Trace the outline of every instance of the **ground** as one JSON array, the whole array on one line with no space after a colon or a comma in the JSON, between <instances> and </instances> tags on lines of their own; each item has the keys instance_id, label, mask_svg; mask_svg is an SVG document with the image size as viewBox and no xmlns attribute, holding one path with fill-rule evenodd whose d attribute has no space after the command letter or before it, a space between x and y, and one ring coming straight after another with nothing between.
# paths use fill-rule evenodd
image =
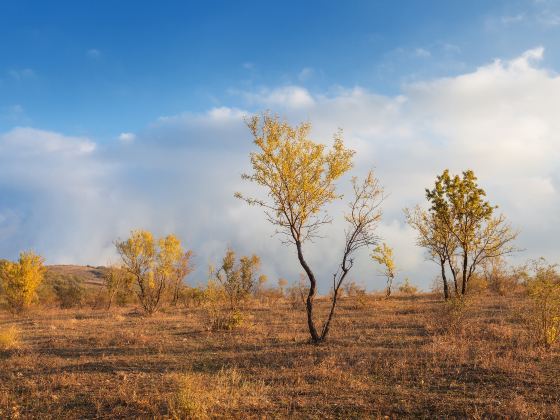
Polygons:
<instances>
[{"instance_id":1,"label":"ground","mask_svg":"<svg viewBox=\"0 0 560 420\"><path fill-rule=\"evenodd\" d=\"M7 313L0 314L0 329L16 324L21 336L18 348L0 351L0 418L166 418L170 417L255 418L432 418L437 417L506 418L560 418L560 348L545 350L532 345L530 333L523 321L524 301L522 297L503 297L488 293L473 300L459 315L436 295L398 296L386 300L379 296L370 296L356 303L351 297L342 300L327 342L321 345L309 344L304 309L283 301L250 303L243 326L233 331L211 331L203 308L169 308L151 317L144 317L137 307L114 308L109 311L84 309L34 309L23 317L14 318ZM444 319L454 320L449 328Z\"/></svg>"}]
</instances>

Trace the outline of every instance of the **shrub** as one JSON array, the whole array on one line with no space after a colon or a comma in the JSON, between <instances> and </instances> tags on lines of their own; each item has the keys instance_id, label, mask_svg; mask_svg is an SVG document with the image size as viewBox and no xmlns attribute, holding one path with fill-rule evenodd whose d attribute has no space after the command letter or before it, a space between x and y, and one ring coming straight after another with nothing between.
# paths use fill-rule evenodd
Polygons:
<instances>
[{"instance_id":1,"label":"shrub","mask_svg":"<svg viewBox=\"0 0 560 420\"><path fill-rule=\"evenodd\" d=\"M220 310L212 312L210 323L210 327L213 331L217 331L221 330L230 331L234 329L243 325L244 317L243 313L237 310L229 311L231 310L219 311Z\"/></svg>"},{"instance_id":2,"label":"shrub","mask_svg":"<svg viewBox=\"0 0 560 420\"><path fill-rule=\"evenodd\" d=\"M473 273L470 278L468 283L469 291L470 292L474 294L479 294L488 289L489 285L488 280L484 277L486 276L481 275L478 273Z\"/></svg>"},{"instance_id":3,"label":"shrub","mask_svg":"<svg viewBox=\"0 0 560 420\"><path fill-rule=\"evenodd\" d=\"M527 282L527 288L528 294L533 304L531 310L530 318L531 328L536 337L536 341L546 347L550 347L560 338L560 276L555 265L546 264L546 260L542 259L534 263L534 275Z\"/></svg>"},{"instance_id":4,"label":"shrub","mask_svg":"<svg viewBox=\"0 0 560 420\"><path fill-rule=\"evenodd\" d=\"M500 296L505 296L515 290L519 284L519 280L526 275L526 267L511 268L507 266L503 258L493 258L485 262L483 266L483 273L489 289Z\"/></svg>"},{"instance_id":5,"label":"shrub","mask_svg":"<svg viewBox=\"0 0 560 420\"><path fill-rule=\"evenodd\" d=\"M9 350L15 349L20 347L20 333L16 326L11 326L0 329L0 350L4 351Z\"/></svg>"},{"instance_id":6,"label":"shrub","mask_svg":"<svg viewBox=\"0 0 560 420\"><path fill-rule=\"evenodd\" d=\"M196 307L203 305L206 300L205 291L202 287L193 287L185 286L181 288L179 296L179 300L185 308Z\"/></svg>"},{"instance_id":7,"label":"shrub","mask_svg":"<svg viewBox=\"0 0 560 420\"><path fill-rule=\"evenodd\" d=\"M366 303L367 293L365 287L358 285L355 281L351 281L344 286L345 294L355 302L356 309L358 306L363 307Z\"/></svg>"},{"instance_id":8,"label":"shrub","mask_svg":"<svg viewBox=\"0 0 560 420\"><path fill-rule=\"evenodd\" d=\"M233 412L241 408L248 409L255 405L266 403L267 389L261 381L257 381L246 378L235 368L222 368L217 374L210 376L200 373L190 373L184 374L179 383L179 387L174 397L170 402L172 415L175 418L204 419L221 417L228 412L227 418L235 417Z\"/></svg>"},{"instance_id":9,"label":"shrub","mask_svg":"<svg viewBox=\"0 0 560 420\"><path fill-rule=\"evenodd\" d=\"M302 275L299 281L286 289L286 296L291 305L293 309L305 308L308 290L305 280Z\"/></svg>"},{"instance_id":10,"label":"shrub","mask_svg":"<svg viewBox=\"0 0 560 420\"><path fill-rule=\"evenodd\" d=\"M254 255L241 257L237 263L235 253L232 249L228 249L222 260L222 263L218 270L210 269L210 275L221 284L229 302L231 310L237 309L240 305L257 287L256 273L260 265L260 260L258 256Z\"/></svg>"},{"instance_id":11,"label":"shrub","mask_svg":"<svg viewBox=\"0 0 560 420\"><path fill-rule=\"evenodd\" d=\"M204 292L204 305L208 319L208 325L210 330L232 330L242 325L243 321L243 315L237 308L233 308L229 305L224 304L230 300L223 286L215 281L209 280L206 290Z\"/></svg>"},{"instance_id":12,"label":"shrub","mask_svg":"<svg viewBox=\"0 0 560 420\"><path fill-rule=\"evenodd\" d=\"M412 295L416 294L418 292L418 288L410 283L409 279L407 278L406 277L404 283L399 286L399 292L404 293L402 294Z\"/></svg>"},{"instance_id":13,"label":"shrub","mask_svg":"<svg viewBox=\"0 0 560 420\"><path fill-rule=\"evenodd\" d=\"M83 305L85 298L86 292L83 284L83 280L75 276L71 275L72 276L60 276L55 279L52 285L60 307L66 309Z\"/></svg>"},{"instance_id":14,"label":"shrub","mask_svg":"<svg viewBox=\"0 0 560 420\"><path fill-rule=\"evenodd\" d=\"M28 307L36 297L36 292L38 287L44 279L44 275L45 269L43 265L43 258L35 254L31 251L21 253L17 262L4 261L0 266L0 278L6 301L11 312L16 313L20 313Z\"/></svg>"},{"instance_id":15,"label":"shrub","mask_svg":"<svg viewBox=\"0 0 560 420\"><path fill-rule=\"evenodd\" d=\"M451 334L460 334L463 332L466 322L469 307L472 305L472 299L467 296L457 295L452 295L449 299L439 303L431 319L432 328L438 333Z\"/></svg>"}]
</instances>

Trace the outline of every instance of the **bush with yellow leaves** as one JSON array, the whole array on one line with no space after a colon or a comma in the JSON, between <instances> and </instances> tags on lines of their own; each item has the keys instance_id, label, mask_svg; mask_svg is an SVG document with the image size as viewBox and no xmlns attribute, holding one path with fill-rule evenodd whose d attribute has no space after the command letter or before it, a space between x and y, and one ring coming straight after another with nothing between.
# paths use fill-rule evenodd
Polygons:
<instances>
[{"instance_id":1,"label":"bush with yellow leaves","mask_svg":"<svg viewBox=\"0 0 560 420\"><path fill-rule=\"evenodd\" d=\"M15 262L5 261L0 265L0 279L2 287L8 307L12 313L20 313L30 306L36 296L37 287L43 282L45 270L43 263L43 258L31 251L20 253L19 260Z\"/></svg>"},{"instance_id":2,"label":"bush with yellow leaves","mask_svg":"<svg viewBox=\"0 0 560 420\"><path fill-rule=\"evenodd\" d=\"M560 339L560 275L557 269L557 265L549 264L543 258L533 263L534 275L527 280L527 289L529 297L532 302L530 317L530 327L538 343L548 348Z\"/></svg>"},{"instance_id":3,"label":"bush with yellow leaves","mask_svg":"<svg viewBox=\"0 0 560 420\"><path fill-rule=\"evenodd\" d=\"M16 326L10 326L8 327L0 328L0 351L4 351L16 349L20 346L20 332Z\"/></svg>"},{"instance_id":4,"label":"bush with yellow leaves","mask_svg":"<svg viewBox=\"0 0 560 420\"><path fill-rule=\"evenodd\" d=\"M204 419L215 418L220 414L228 413L227 418L236 418L241 414L241 410L253 406L266 404L267 389L263 382L246 378L236 368L223 368L216 374L212 375L200 373L185 373L181 379L178 391L170 402L172 418Z\"/></svg>"}]
</instances>

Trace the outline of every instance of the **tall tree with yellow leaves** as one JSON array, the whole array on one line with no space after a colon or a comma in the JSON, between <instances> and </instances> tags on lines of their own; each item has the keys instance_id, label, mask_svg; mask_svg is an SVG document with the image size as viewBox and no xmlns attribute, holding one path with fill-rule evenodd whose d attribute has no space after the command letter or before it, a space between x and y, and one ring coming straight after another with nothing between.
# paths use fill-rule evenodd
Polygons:
<instances>
[{"instance_id":1,"label":"tall tree with yellow leaves","mask_svg":"<svg viewBox=\"0 0 560 420\"><path fill-rule=\"evenodd\" d=\"M329 314L318 332L313 314L314 301L317 291L317 280L304 255L303 245L316 235L321 226L331 221L323 208L328 204L343 197L335 190L335 181L351 169L354 152L345 147L340 133L335 135L332 148L328 150L323 144L312 141L309 137L311 125L307 122L294 127L274 116L266 114L252 117L247 122L258 150L250 155L253 172L242 177L265 188L267 195L265 199L244 196L236 192L237 197L244 199L248 204L263 207L268 220L277 227L285 242L293 244L297 251L298 260L309 281L309 289L306 301L307 321L312 341L316 343L323 341L327 337L337 302L338 292L347 274L353 265L355 252L360 248L376 244L375 228L381 217L380 205L383 199L383 189L371 171L361 183L354 177L352 183L354 195L349 204L349 210L345 216L348 225L340 265L332 280L333 293Z\"/></svg>"}]
</instances>

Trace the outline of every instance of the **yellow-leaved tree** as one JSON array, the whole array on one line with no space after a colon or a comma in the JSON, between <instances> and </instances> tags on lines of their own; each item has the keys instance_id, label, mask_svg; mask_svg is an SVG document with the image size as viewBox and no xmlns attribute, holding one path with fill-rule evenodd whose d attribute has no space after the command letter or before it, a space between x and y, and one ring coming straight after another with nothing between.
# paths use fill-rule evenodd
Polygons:
<instances>
[{"instance_id":1,"label":"yellow-leaved tree","mask_svg":"<svg viewBox=\"0 0 560 420\"><path fill-rule=\"evenodd\" d=\"M435 237L441 242L440 246L451 252L445 243L452 237L454 255L447 255L447 261L454 281L456 294L458 294L458 278L461 282L461 295L465 295L468 289L468 282L481 264L488 260L502 257L518 250L512 244L519 233L511 228L504 215L494 215L496 207L486 200L486 192L477 184L477 178L472 170L463 171L462 176L452 175L447 169L437 178L433 189L426 189L426 196L431 205L429 212L435 223L433 224L439 231ZM418 230L420 225L411 222L411 226ZM425 244L429 249L433 250L430 244ZM423 235L419 231L421 239Z\"/></svg>"},{"instance_id":2,"label":"yellow-leaved tree","mask_svg":"<svg viewBox=\"0 0 560 420\"><path fill-rule=\"evenodd\" d=\"M306 301L308 328L313 342L322 342L327 336L337 301L338 292L354 261L353 257L357 249L376 244L374 230L381 217L380 207L384 192L371 171L361 183L356 178L352 179L354 196L349 204L349 210L345 216L348 226L340 265L333 277L330 311L320 330L316 327L313 312L313 304L317 289L317 283L314 273L304 257L304 243L315 236L320 227L331 220L323 209L327 204L342 197L335 189L335 181L352 168L353 151L345 147L340 133L336 134L330 151L324 144L314 142L309 137L310 123L303 123L294 127L272 115L266 113L261 116L253 116L247 122L258 150L250 155L253 172L242 177L263 187L267 194L266 198L246 197L239 193L235 195L250 204L264 208L267 218L284 236L285 242L295 244L299 262L309 279L309 289Z\"/></svg>"},{"instance_id":3,"label":"yellow-leaved tree","mask_svg":"<svg viewBox=\"0 0 560 420\"><path fill-rule=\"evenodd\" d=\"M215 278L222 287L228 299L231 311L238 310L240 305L250 294L256 290L258 279L256 276L260 266L260 258L254 254L250 256L242 256L238 262L235 253L231 248L226 251L225 257L223 257L221 265L217 270L211 269L210 272L211 277Z\"/></svg>"},{"instance_id":4,"label":"yellow-leaved tree","mask_svg":"<svg viewBox=\"0 0 560 420\"><path fill-rule=\"evenodd\" d=\"M126 241L116 241L116 247L121 257L124 269L133 276L136 281L138 298L147 314L153 314L160 306L164 291L171 285L176 286L181 283L188 270L184 270L184 261L190 259L191 252L184 250L179 239L172 234L158 240L154 239L151 232L143 230L131 231L131 235Z\"/></svg>"},{"instance_id":5,"label":"yellow-leaved tree","mask_svg":"<svg viewBox=\"0 0 560 420\"><path fill-rule=\"evenodd\" d=\"M3 262L0 268L0 277L3 290L10 310L14 313L20 313L28 307L32 302L36 295L36 290L43 280L45 271L43 258L31 251L20 253L19 260L15 262L7 261Z\"/></svg>"},{"instance_id":6,"label":"yellow-leaved tree","mask_svg":"<svg viewBox=\"0 0 560 420\"><path fill-rule=\"evenodd\" d=\"M376 246L372 254L372 259L383 267L383 275L387 278L386 289L386 296L389 297L392 291L392 286L396 273L396 268L393 257L393 250L390 246L385 243L381 245Z\"/></svg>"}]
</instances>

